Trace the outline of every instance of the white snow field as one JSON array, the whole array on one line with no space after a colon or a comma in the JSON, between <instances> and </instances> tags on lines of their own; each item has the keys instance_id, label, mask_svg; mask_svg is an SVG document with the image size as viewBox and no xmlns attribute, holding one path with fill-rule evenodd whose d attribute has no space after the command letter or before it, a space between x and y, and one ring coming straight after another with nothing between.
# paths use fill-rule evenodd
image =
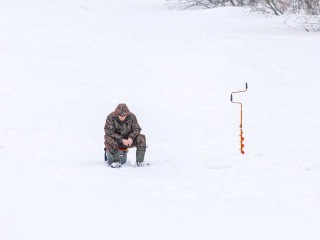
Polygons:
<instances>
[{"instance_id":1,"label":"white snow field","mask_svg":"<svg viewBox=\"0 0 320 240\"><path fill-rule=\"evenodd\" d=\"M285 26L282 18L264 16L237 8L183 11L168 9L161 0L1 0L0 6L0 240L7 240L125 240L129 239L146 240L181 239L185 240L240 239L249 240L320 239L319 223L320 219L320 71L319 65L320 47L320 33L307 33L302 29ZM119 169L109 168L104 162L103 142L105 117L124 101L137 117L149 144L146 159L152 166L143 168L135 167L135 149L130 150L128 163ZM233 96L234 100L243 102L244 156L239 152L239 135L240 105L230 103L230 92L244 89L246 81L249 86L248 92Z\"/></svg>"}]
</instances>

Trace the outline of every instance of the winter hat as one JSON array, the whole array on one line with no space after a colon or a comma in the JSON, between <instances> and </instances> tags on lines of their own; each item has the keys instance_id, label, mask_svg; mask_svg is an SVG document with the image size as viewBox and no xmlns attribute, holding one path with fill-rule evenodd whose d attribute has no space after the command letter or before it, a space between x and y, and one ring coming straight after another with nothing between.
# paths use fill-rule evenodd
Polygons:
<instances>
[{"instance_id":1,"label":"winter hat","mask_svg":"<svg viewBox=\"0 0 320 240\"><path fill-rule=\"evenodd\" d=\"M118 116L126 116L130 114L130 111L125 103L122 103L118 105L115 110L115 114Z\"/></svg>"}]
</instances>

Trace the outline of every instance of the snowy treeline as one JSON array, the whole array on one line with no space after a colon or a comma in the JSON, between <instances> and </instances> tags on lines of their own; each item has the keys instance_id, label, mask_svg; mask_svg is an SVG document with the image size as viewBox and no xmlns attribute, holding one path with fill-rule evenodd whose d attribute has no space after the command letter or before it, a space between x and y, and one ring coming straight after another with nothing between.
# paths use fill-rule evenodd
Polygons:
<instances>
[{"instance_id":1,"label":"snowy treeline","mask_svg":"<svg viewBox=\"0 0 320 240\"><path fill-rule=\"evenodd\" d=\"M271 12L277 15L280 15L286 12L295 13L305 13L311 15L320 15L320 0L167 0L168 3L171 4L183 6L185 8L199 8L197 7L206 8L212 8L222 6L248 6L256 10L267 12Z\"/></svg>"},{"instance_id":2,"label":"snowy treeline","mask_svg":"<svg viewBox=\"0 0 320 240\"><path fill-rule=\"evenodd\" d=\"M307 31L320 31L320 0L166 0L169 6L173 7L177 7L185 9L200 8L211 8L227 6L233 6L246 7L250 8L255 11L273 14L279 16L285 13L290 15L286 21L288 25L295 25L297 24L301 26Z\"/></svg>"}]
</instances>

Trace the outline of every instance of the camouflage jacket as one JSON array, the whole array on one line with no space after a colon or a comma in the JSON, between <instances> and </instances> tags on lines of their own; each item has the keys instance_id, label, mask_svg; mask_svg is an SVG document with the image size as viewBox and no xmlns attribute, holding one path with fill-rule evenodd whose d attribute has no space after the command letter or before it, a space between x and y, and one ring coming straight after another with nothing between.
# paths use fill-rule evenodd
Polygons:
<instances>
[{"instance_id":1,"label":"camouflage jacket","mask_svg":"<svg viewBox=\"0 0 320 240\"><path fill-rule=\"evenodd\" d=\"M138 134L140 134L141 129L137 120L136 116L132 113L128 114L123 122L118 117L118 115L114 112L112 112L112 113L108 115L104 128L105 132L105 136L109 136L121 143L123 139L127 139L130 138L134 140Z\"/></svg>"}]
</instances>

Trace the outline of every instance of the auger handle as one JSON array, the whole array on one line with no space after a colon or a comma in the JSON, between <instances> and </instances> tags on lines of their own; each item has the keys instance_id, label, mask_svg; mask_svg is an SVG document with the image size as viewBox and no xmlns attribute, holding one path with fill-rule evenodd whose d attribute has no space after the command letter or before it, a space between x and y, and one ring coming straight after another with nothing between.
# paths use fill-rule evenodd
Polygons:
<instances>
[{"instance_id":1,"label":"auger handle","mask_svg":"<svg viewBox=\"0 0 320 240\"><path fill-rule=\"evenodd\" d=\"M237 91L230 93L233 94L239 93L246 92L248 88L248 83L245 84L246 89L244 90Z\"/></svg>"}]
</instances>

